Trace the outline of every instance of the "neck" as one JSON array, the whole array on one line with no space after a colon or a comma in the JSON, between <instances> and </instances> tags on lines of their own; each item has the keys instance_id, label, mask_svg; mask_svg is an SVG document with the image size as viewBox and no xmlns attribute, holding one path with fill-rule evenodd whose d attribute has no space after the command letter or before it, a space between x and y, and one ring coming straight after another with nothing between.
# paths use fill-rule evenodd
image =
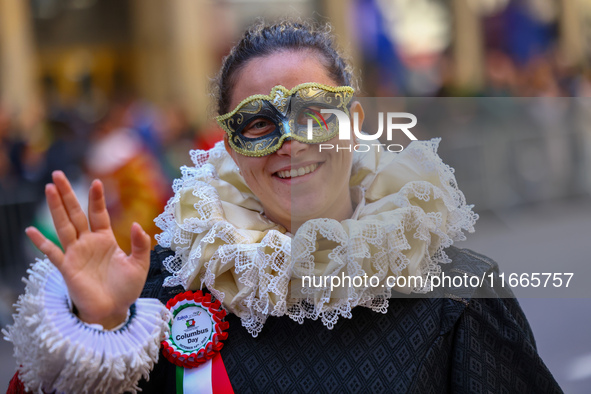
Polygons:
<instances>
[{"instance_id":1,"label":"neck","mask_svg":"<svg viewBox=\"0 0 591 394\"><path fill-rule=\"evenodd\" d=\"M313 219L321 219L319 218L333 219L339 221L339 222L350 218L353 216L354 209L350 193L346 193L345 199L342 204L334 205L329 210L312 215L307 211L307 215L294 215L293 213L285 220L275 220L270 217L268 218L284 226L290 233L295 234L299 228L306 222Z\"/></svg>"}]
</instances>

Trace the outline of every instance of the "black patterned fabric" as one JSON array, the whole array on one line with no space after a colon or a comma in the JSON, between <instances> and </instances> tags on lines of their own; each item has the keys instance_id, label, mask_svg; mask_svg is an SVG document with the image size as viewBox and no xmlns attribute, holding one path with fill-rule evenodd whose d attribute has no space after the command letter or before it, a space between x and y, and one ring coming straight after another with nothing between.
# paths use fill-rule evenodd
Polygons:
<instances>
[{"instance_id":1,"label":"black patterned fabric","mask_svg":"<svg viewBox=\"0 0 591 394\"><path fill-rule=\"evenodd\" d=\"M229 336L221 353L235 393L367 392L367 393L557 393L562 391L538 355L530 327L517 301L513 298L500 298L513 295L503 288L492 288L488 282L480 288L438 289L437 297L412 298L406 297L391 299L388 311L385 315L360 307L353 309L353 319L341 319L330 331L318 321L307 321L301 325L286 317L269 319L260 335L254 339L242 326L235 315L227 316L230 323ZM442 267L445 274L453 276L498 274L498 267L494 262L471 251L452 247L445 250L453 262ZM149 277L142 296L159 298L163 303L183 289L161 287L166 274L160 262L172 252L157 247L153 253ZM145 393L175 393L174 366L161 357L148 382L141 382Z\"/></svg>"}]
</instances>

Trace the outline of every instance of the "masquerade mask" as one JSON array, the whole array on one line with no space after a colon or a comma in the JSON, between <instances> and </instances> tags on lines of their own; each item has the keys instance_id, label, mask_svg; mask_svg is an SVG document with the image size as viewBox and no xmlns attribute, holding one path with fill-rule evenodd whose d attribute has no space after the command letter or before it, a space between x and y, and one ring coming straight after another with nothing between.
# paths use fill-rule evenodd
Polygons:
<instances>
[{"instance_id":1,"label":"masquerade mask","mask_svg":"<svg viewBox=\"0 0 591 394\"><path fill-rule=\"evenodd\" d=\"M305 143L320 143L334 138L338 133L338 120L334 114L321 114L321 109L337 109L349 115L348 106L355 90L348 86L332 87L316 83L303 83L289 90L279 85L274 87L268 95L257 94L244 99L232 112L216 117L218 123L228 135L228 141L233 150L243 155L258 157L268 155L278 150L287 139L291 139ZM311 127L311 140L307 133Z\"/></svg>"}]
</instances>

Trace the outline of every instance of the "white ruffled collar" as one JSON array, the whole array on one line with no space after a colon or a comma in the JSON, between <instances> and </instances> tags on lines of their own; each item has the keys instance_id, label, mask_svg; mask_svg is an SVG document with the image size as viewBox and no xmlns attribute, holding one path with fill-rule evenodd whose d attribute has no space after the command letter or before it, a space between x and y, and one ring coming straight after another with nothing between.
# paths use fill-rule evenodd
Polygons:
<instances>
[{"instance_id":1,"label":"white ruffled collar","mask_svg":"<svg viewBox=\"0 0 591 394\"><path fill-rule=\"evenodd\" d=\"M474 232L473 226L478 217L466 203L463 193L458 189L452 169L443 163L436 153L439 139L429 141L415 141L399 154L371 152L355 154L350 184L357 207L352 218L340 222L328 219L315 219L304 223L292 237L285 228L271 221L261 214L262 206L240 177L234 163L221 142L209 151L191 151L195 167L182 167L182 177L173 183L175 194L155 223L164 231L157 238L160 245L175 250L175 255L165 260L164 265L173 274L165 280L165 286L181 285L188 290L205 286L231 312L239 316L243 325L255 336L260 332L268 316L288 316L300 322L305 318L319 319L331 329L340 316L351 317L351 308L365 306L385 313L392 289L382 286L388 276L415 275L425 278L440 271L440 264L450 262L443 250L454 242L465 239L463 231ZM301 289L301 277L307 275L342 275L377 276L380 285L376 287L343 289L337 294L328 288ZM397 291L424 293L428 287L396 288Z\"/></svg>"}]
</instances>

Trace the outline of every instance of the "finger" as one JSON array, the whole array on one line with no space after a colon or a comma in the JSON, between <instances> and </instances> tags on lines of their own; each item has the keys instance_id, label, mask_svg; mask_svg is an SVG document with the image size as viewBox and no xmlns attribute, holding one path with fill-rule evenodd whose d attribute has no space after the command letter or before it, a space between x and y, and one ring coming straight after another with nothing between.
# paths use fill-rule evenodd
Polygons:
<instances>
[{"instance_id":1,"label":"finger","mask_svg":"<svg viewBox=\"0 0 591 394\"><path fill-rule=\"evenodd\" d=\"M56 245L45 237L39 230L34 227L29 227L25 229L27 235L38 249L47 256L52 263L59 269L60 269L64 259L64 255L61 249Z\"/></svg>"},{"instance_id":2,"label":"finger","mask_svg":"<svg viewBox=\"0 0 591 394\"><path fill-rule=\"evenodd\" d=\"M149 266L150 255L151 245L151 241L150 237L142 228L139 224L134 222L131 228L131 257L139 262L146 270Z\"/></svg>"},{"instance_id":3,"label":"finger","mask_svg":"<svg viewBox=\"0 0 591 394\"><path fill-rule=\"evenodd\" d=\"M106 230L111 230L110 223L110 218L106 206L104 195L104 189L101 180L94 180L90 188L88 214L91 231Z\"/></svg>"},{"instance_id":4,"label":"finger","mask_svg":"<svg viewBox=\"0 0 591 394\"><path fill-rule=\"evenodd\" d=\"M46 184L46 197L48 206L53 219L57 234L64 249L67 249L70 243L76 240L77 236L77 232L68 215L58 191L55 185L51 184Z\"/></svg>"},{"instance_id":5,"label":"finger","mask_svg":"<svg viewBox=\"0 0 591 394\"><path fill-rule=\"evenodd\" d=\"M80 234L89 231L88 221L84 212L81 207L75 194L65 174L61 171L53 171L52 176L53 180L59 192L65 208L72 223L76 229L78 234Z\"/></svg>"}]
</instances>

